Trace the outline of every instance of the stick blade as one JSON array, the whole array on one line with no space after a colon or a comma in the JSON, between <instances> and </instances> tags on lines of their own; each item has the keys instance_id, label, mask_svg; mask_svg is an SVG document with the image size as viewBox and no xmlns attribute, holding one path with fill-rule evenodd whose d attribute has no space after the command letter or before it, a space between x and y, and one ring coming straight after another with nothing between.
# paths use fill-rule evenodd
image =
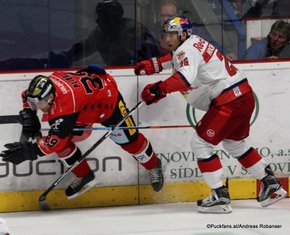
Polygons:
<instances>
[{"instance_id":1,"label":"stick blade","mask_svg":"<svg viewBox=\"0 0 290 235\"><path fill-rule=\"evenodd\" d=\"M50 208L47 202L46 201L46 197L44 196L40 196L39 201L39 207L42 211L46 211L50 210Z\"/></svg>"}]
</instances>

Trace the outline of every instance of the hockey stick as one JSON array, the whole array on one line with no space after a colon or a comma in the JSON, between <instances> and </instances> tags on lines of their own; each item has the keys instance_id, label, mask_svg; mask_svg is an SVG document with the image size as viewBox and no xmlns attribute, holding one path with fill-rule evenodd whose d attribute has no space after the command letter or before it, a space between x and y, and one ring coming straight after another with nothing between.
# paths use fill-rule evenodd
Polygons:
<instances>
[{"instance_id":1,"label":"hockey stick","mask_svg":"<svg viewBox=\"0 0 290 235\"><path fill-rule=\"evenodd\" d=\"M50 209L46 200L47 195L74 169L94 150L97 147L106 139L111 135L114 130L121 126L124 121L137 110L144 104L143 102L139 102L135 107L133 107L131 111L127 113L127 114L118 124L113 127L108 131L91 147L83 154L80 160L76 162L72 165L50 186L49 187L45 192L40 195L39 200L39 206L41 210L48 210Z\"/></svg>"},{"instance_id":2,"label":"hockey stick","mask_svg":"<svg viewBox=\"0 0 290 235\"><path fill-rule=\"evenodd\" d=\"M195 126L189 125L162 125L164 126L159 125L153 126L155 125L151 125L147 126L133 126L119 127L115 129L119 129L154 129L158 129L175 128L195 128ZM73 131L88 131L93 130L91 131L100 130L110 130L114 127L92 127L90 128L74 128ZM51 130L48 128L43 128L40 130L45 131Z\"/></svg>"},{"instance_id":3,"label":"hockey stick","mask_svg":"<svg viewBox=\"0 0 290 235\"><path fill-rule=\"evenodd\" d=\"M135 126L119 127L116 129L158 129L175 128L194 128L194 126L188 125L162 125L164 126L158 125L151 125L147 126ZM94 127L90 128L76 128L73 130L78 131L95 130L109 130L112 128L110 127Z\"/></svg>"}]
</instances>

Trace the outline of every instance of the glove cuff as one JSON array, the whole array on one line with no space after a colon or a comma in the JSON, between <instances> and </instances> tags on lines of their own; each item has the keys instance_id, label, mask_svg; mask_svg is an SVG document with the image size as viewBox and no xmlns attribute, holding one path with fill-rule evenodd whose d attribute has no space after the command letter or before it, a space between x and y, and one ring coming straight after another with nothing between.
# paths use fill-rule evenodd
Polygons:
<instances>
[{"instance_id":1,"label":"glove cuff","mask_svg":"<svg viewBox=\"0 0 290 235\"><path fill-rule=\"evenodd\" d=\"M156 84L156 85L158 88L160 95L161 96L165 97L167 94L166 88L164 82L162 81L158 81Z\"/></svg>"},{"instance_id":2,"label":"glove cuff","mask_svg":"<svg viewBox=\"0 0 290 235\"><path fill-rule=\"evenodd\" d=\"M154 72L157 73L161 72L162 71L162 67L160 62L157 57L153 57L151 60L153 64Z\"/></svg>"}]
</instances>

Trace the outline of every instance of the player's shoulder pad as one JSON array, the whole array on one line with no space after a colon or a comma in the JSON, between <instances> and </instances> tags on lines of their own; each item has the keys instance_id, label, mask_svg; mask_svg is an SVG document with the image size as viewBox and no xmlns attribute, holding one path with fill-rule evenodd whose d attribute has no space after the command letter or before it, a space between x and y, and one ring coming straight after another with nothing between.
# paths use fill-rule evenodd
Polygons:
<instances>
[{"instance_id":1,"label":"player's shoulder pad","mask_svg":"<svg viewBox=\"0 0 290 235\"><path fill-rule=\"evenodd\" d=\"M97 64L90 64L88 67L88 73L102 74L104 74L102 75L107 74L104 68L101 66Z\"/></svg>"},{"instance_id":2,"label":"player's shoulder pad","mask_svg":"<svg viewBox=\"0 0 290 235\"><path fill-rule=\"evenodd\" d=\"M77 73L86 72L89 74L96 74L103 75L107 74L104 68L101 66L97 64L90 64L87 68L81 69L77 71Z\"/></svg>"}]
</instances>

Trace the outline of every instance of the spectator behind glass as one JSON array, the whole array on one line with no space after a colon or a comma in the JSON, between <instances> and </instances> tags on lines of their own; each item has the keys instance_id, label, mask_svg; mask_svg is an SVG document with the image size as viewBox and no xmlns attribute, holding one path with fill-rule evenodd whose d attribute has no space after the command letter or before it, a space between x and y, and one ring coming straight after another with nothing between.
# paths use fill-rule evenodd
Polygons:
<instances>
[{"instance_id":1,"label":"spectator behind glass","mask_svg":"<svg viewBox=\"0 0 290 235\"><path fill-rule=\"evenodd\" d=\"M64 52L63 55L70 60L75 61L80 59L84 56L86 57L91 55L97 51L100 53L106 65L124 65L133 64L137 61L141 60L144 58L149 58L153 55L157 55L158 51L156 42L145 26L128 18L124 18L123 15L124 11L122 5L116 0L105 0L97 4L96 8L97 18L97 26L87 39L74 45L68 52Z\"/></svg>"},{"instance_id":2,"label":"spectator behind glass","mask_svg":"<svg viewBox=\"0 0 290 235\"><path fill-rule=\"evenodd\" d=\"M167 44L165 43L164 38L163 27L163 23L168 19L175 16L179 15L177 4L174 0L166 0L160 3L160 12L159 25L157 25L156 34L157 37L160 45L161 55L164 55L170 53L170 50Z\"/></svg>"},{"instance_id":3,"label":"spectator behind glass","mask_svg":"<svg viewBox=\"0 0 290 235\"><path fill-rule=\"evenodd\" d=\"M95 28L86 39L75 44L69 50L59 53L49 52L49 59L15 58L3 61L0 61L0 70L28 69L43 68L47 67L52 68L71 67L73 63L85 58L86 59L85 63L95 63L87 58L95 53L99 52L104 63L104 65L127 65L136 63L137 61L152 57L153 56L159 56L157 44L158 44L147 28L141 24L131 19L123 17L124 9L118 0L104 0L98 3L96 7L97 20L96 21L97 25Z\"/></svg>"},{"instance_id":4,"label":"spectator behind glass","mask_svg":"<svg viewBox=\"0 0 290 235\"><path fill-rule=\"evenodd\" d=\"M176 1L172 0L165 0L160 3L160 17L159 24L156 25L154 34L159 42L160 50L160 56L163 56L171 52L171 51L166 43L164 39L163 27L163 23L168 19L179 15L180 11ZM192 25L192 33L199 36L203 38L215 46L219 50L224 52L229 60L237 60L236 56L224 48L223 48L208 35L204 33L202 29L200 27Z\"/></svg>"},{"instance_id":5,"label":"spectator behind glass","mask_svg":"<svg viewBox=\"0 0 290 235\"><path fill-rule=\"evenodd\" d=\"M267 37L264 38L252 44L248 49L246 53L246 55L244 59L249 60L257 60L272 59L276 59L280 58L280 54L283 50L286 45L289 44L290 26L290 24L284 21L280 20L274 23L271 27L271 29ZM284 54L282 58L289 57L290 59L290 52L289 55Z\"/></svg>"},{"instance_id":6,"label":"spectator behind glass","mask_svg":"<svg viewBox=\"0 0 290 235\"><path fill-rule=\"evenodd\" d=\"M245 10L248 5L248 1L244 0L228 0L230 4L230 5L232 8L234 13L238 19L242 18L244 14Z\"/></svg>"},{"instance_id":7,"label":"spectator behind glass","mask_svg":"<svg viewBox=\"0 0 290 235\"><path fill-rule=\"evenodd\" d=\"M247 12L243 17L244 18L254 18L273 17L289 17L290 15L289 9L290 5L290 1L288 0L252 0L251 6Z\"/></svg>"}]
</instances>

